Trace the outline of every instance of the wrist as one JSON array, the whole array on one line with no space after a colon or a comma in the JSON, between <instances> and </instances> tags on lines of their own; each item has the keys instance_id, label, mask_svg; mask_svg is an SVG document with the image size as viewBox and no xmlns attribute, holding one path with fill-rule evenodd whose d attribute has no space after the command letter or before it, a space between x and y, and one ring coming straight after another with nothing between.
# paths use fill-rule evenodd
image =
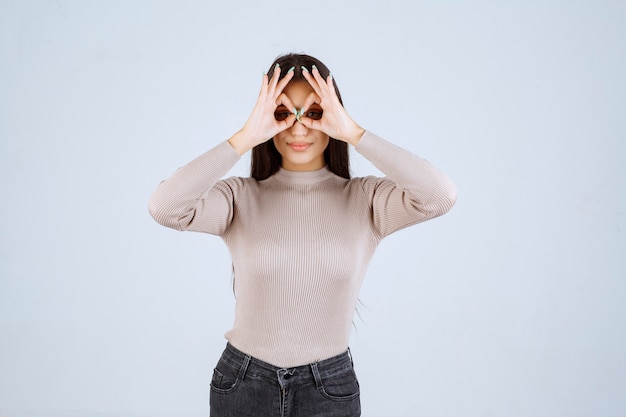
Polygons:
<instances>
[{"instance_id":1,"label":"wrist","mask_svg":"<svg viewBox=\"0 0 626 417\"><path fill-rule=\"evenodd\" d=\"M356 147L361 139L365 132L365 129L364 129L359 126L352 132L348 138L347 142Z\"/></svg>"},{"instance_id":2,"label":"wrist","mask_svg":"<svg viewBox=\"0 0 626 417\"><path fill-rule=\"evenodd\" d=\"M251 137L242 129L237 132L232 136L228 140L229 143L240 156L244 154L254 146L254 142Z\"/></svg>"}]
</instances>

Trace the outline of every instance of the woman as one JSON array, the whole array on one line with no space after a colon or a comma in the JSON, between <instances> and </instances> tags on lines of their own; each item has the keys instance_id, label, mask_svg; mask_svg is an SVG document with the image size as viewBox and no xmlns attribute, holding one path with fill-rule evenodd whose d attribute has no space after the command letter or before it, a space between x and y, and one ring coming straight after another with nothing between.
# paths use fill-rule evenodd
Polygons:
<instances>
[{"instance_id":1,"label":"woman","mask_svg":"<svg viewBox=\"0 0 626 417\"><path fill-rule=\"evenodd\" d=\"M349 334L360 287L369 262L380 240L394 231L445 214L454 204L457 193L452 182L427 162L363 129L345 112L335 81L324 64L308 55L290 54L278 58L265 75L256 105L243 127L231 137L178 170L158 187L150 201L150 214L161 224L175 229L205 232L222 237L231 253L235 279L236 310L233 328L226 333L227 346L214 371L211 386L210 408L212 417L233 416L360 416L359 388L348 349ZM368 177L349 179L348 144L386 174L385 178ZM249 149L253 151L251 179L236 177L220 180Z\"/></svg>"}]
</instances>

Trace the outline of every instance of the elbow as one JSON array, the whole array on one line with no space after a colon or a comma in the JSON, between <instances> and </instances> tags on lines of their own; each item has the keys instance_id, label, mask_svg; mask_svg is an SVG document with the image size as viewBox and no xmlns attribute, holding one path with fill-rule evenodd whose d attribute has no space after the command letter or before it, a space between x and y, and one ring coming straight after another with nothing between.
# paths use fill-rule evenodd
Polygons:
<instances>
[{"instance_id":1,"label":"elbow","mask_svg":"<svg viewBox=\"0 0 626 417\"><path fill-rule=\"evenodd\" d=\"M439 215L442 215L450 211L456 203L458 193L457 188L455 184L451 179L447 177L443 177L437 188L438 190L436 198L441 211Z\"/></svg>"},{"instance_id":2,"label":"elbow","mask_svg":"<svg viewBox=\"0 0 626 417\"><path fill-rule=\"evenodd\" d=\"M444 214L451 210L456 203L457 199L458 192L456 186L452 183L450 183L442 197L443 202L443 206L445 209Z\"/></svg>"},{"instance_id":3,"label":"elbow","mask_svg":"<svg viewBox=\"0 0 626 417\"><path fill-rule=\"evenodd\" d=\"M159 208L159 206L155 203L153 198L152 197L149 201L148 206L148 211L150 215L156 222L161 224L160 220L162 216L161 215Z\"/></svg>"},{"instance_id":4,"label":"elbow","mask_svg":"<svg viewBox=\"0 0 626 417\"><path fill-rule=\"evenodd\" d=\"M162 204L160 204L154 195L150 199L148 205L148 211L151 217L158 223L162 225L166 226L166 214Z\"/></svg>"},{"instance_id":5,"label":"elbow","mask_svg":"<svg viewBox=\"0 0 626 417\"><path fill-rule=\"evenodd\" d=\"M179 218L174 212L174 211L170 205L168 205L166 201L162 201L154 195L150 199L148 205L148 211L150 215L155 221L161 225L172 229L179 230L183 230L180 223Z\"/></svg>"},{"instance_id":6,"label":"elbow","mask_svg":"<svg viewBox=\"0 0 626 417\"><path fill-rule=\"evenodd\" d=\"M431 214L429 217L433 218L441 216L449 212L457 202L457 187L452 183L450 182L439 188L429 201L428 203L424 204L423 210Z\"/></svg>"}]
</instances>

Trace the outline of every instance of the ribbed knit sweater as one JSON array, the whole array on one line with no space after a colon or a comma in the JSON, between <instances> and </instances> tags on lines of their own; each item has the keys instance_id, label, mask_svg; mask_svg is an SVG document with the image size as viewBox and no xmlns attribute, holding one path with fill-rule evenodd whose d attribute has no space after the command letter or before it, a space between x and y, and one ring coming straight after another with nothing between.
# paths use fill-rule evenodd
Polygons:
<instances>
[{"instance_id":1,"label":"ribbed knit sweater","mask_svg":"<svg viewBox=\"0 0 626 417\"><path fill-rule=\"evenodd\" d=\"M220 180L241 157L226 140L179 169L159 185L150 200L149 210L154 219L161 224L174 229L204 232L220 236L229 248L234 269L236 303L234 325L225 335L229 342L238 349L266 362L281 367L293 367L328 358L346 351L359 292L367 267L380 240L397 230L444 214L453 206L456 198L456 187L446 176L426 161L366 131L355 149L385 174L384 178L369 176L347 180L334 174L326 168L317 171L295 172L282 169L264 181L238 177Z\"/></svg>"}]
</instances>

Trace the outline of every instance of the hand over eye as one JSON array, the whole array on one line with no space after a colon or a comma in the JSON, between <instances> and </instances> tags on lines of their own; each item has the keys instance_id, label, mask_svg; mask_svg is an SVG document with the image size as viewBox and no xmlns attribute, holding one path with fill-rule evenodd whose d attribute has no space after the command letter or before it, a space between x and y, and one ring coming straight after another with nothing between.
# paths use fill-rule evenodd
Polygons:
<instances>
[{"instance_id":1,"label":"hand over eye","mask_svg":"<svg viewBox=\"0 0 626 417\"><path fill-rule=\"evenodd\" d=\"M340 140L356 145L365 131L357 124L353 120L348 114L339 100L334 85L331 74L324 80L315 66L311 72L303 68L302 74L314 90L306 99L304 107L305 111L301 115L299 119L307 128L319 130L327 134L331 137Z\"/></svg>"},{"instance_id":2,"label":"hand over eye","mask_svg":"<svg viewBox=\"0 0 626 417\"><path fill-rule=\"evenodd\" d=\"M281 69L277 64L271 79L264 75L261 90L254 108L248 119L240 131L228 140L237 151L241 155L253 147L266 141L278 133L292 126L295 121L295 115L290 112L280 112L276 114L278 108L293 108L293 105L289 99L282 91L293 77L293 71L291 68L284 77L279 80Z\"/></svg>"}]
</instances>

